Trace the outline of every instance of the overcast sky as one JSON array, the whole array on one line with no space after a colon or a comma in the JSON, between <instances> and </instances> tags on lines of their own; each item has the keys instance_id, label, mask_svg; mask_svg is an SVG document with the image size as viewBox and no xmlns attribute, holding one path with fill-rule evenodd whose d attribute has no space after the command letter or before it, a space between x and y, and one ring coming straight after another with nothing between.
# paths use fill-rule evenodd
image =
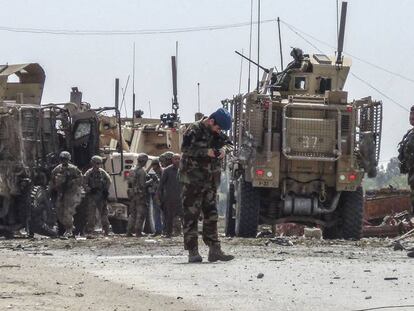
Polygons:
<instances>
[{"instance_id":1,"label":"overcast sky","mask_svg":"<svg viewBox=\"0 0 414 311\"><path fill-rule=\"evenodd\" d=\"M114 105L114 78L119 77L124 87L129 74L132 78L133 43L136 43L136 67L135 88L137 96L137 106L145 111L145 116L149 117L148 101L151 101L152 116L156 117L171 109L172 84L170 56L175 54L175 42L179 41L178 66L178 92L181 120L191 121L197 109L197 81L201 87L201 111L207 114L219 107L221 99L231 96L239 91L240 59L233 50L243 50L247 53L249 46L249 27L173 34L98 36L81 36L19 33L0 30L1 49L0 63L14 63L39 62L46 71L46 82L43 99L43 103L68 101L71 86L77 86L84 92L84 100L90 102L93 107ZM3 14L0 23L1 27L82 30L136 30L182 28L215 25L223 25L250 21L250 0L153 0L143 1L109 0L69 1L41 0L37 1L21 0L8 1L0 0ZM345 44L345 52L414 80L413 39L414 20L412 16L414 1L366 0L349 0ZM369 83L393 100L387 98L350 75L345 87L351 100L370 95L384 103L384 117L381 161L396 155L396 146L408 127L408 113L392 101L396 101L408 110L414 103L414 83L406 80L354 59L351 72ZM332 46L336 46L336 0L305 0L299 1L261 0L262 20L280 18L284 21ZM276 22L261 25L261 64L267 67L280 66ZM314 47L283 25L282 32L285 65L289 60L290 47L301 47L305 53L317 52L314 46L328 54L333 54L335 49L307 37ZM131 79L125 99L129 115L132 108ZM243 67L242 92L247 90L247 61ZM254 27L253 58L257 57L257 33ZM252 80L257 76L254 68Z\"/></svg>"}]
</instances>

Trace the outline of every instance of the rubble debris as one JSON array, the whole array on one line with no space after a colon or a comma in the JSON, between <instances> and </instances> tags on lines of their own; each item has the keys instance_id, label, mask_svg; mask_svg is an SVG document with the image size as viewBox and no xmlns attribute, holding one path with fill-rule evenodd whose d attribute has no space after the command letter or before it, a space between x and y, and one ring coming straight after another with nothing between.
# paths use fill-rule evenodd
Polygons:
<instances>
[{"instance_id":1,"label":"rubble debris","mask_svg":"<svg viewBox=\"0 0 414 311\"><path fill-rule=\"evenodd\" d=\"M408 257L413 258L414 258L414 250L410 251L407 253L407 255Z\"/></svg>"},{"instance_id":2,"label":"rubble debris","mask_svg":"<svg viewBox=\"0 0 414 311\"><path fill-rule=\"evenodd\" d=\"M305 227L304 230L304 237L307 238L322 239L322 230L319 228L313 228Z\"/></svg>"},{"instance_id":3,"label":"rubble debris","mask_svg":"<svg viewBox=\"0 0 414 311\"><path fill-rule=\"evenodd\" d=\"M382 219L388 215L397 213L406 212L410 214L413 212L411 204L410 195L410 191L408 190L396 189L391 187L383 189L366 191L364 202L364 219L368 221L374 221L378 219Z\"/></svg>"},{"instance_id":4,"label":"rubble debris","mask_svg":"<svg viewBox=\"0 0 414 311\"><path fill-rule=\"evenodd\" d=\"M305 225L303 225L295 223L281 223L283 224L278 224L274 226L273 230L275 234L275 235L282 236L303 236L304 232Z\"/></svg>"},{"instance_id":5,"label":"rubble debris","mask_svg":"<svg viewBox=\"0 0 414 311\"><path fill-rule=\"evenodd\" d=\"M262 279L264 276L264 274L263 273L259 273L257 276L258 279Z\"/></svg>"},{"instance_id":6,"label":"rubble debris","mask_svg":"<svg viewBox=\"0 0 414 311\"><path fill-rule=\"evenodd\" d=\"M281 237L274 237L276 238L271 238L265 242L266 247L267 246L271 243L274 243L283 246L293 246L293 244L289 239Z\"/></svg>"},{"instance_id":7,"label":"rubble debris","mask_svg":"<svg viewBox=\"0 0 414 311\"><path fill-rule=\"evenodd\" d=\"M413 232L414 224L411 218L411 214L406 211L397 213L385 216L382 221L379 225L374 225L366 220L363 229L363 237L395 237L404 234L397 240L404 238L408 234L412 234L409 232Z\"/></svg>"}]
</instances>

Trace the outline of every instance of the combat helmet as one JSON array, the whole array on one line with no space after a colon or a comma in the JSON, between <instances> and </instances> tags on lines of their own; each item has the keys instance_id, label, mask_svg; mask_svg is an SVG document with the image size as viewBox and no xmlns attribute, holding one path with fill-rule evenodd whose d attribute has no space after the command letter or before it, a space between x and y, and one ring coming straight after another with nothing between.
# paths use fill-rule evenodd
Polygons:
<instances>
[{"instance_id":1,"label":"combat helmet","mask_svg":"<svg viewBox=\"0 0 414 311\"><path fill-rule=\"evenodd\" d=\"M138 160L138 164L143 165L145 165L147 163L148 159L148 155L145 153L141 153L138 155L137 162Z\"/></svg>"},{"instance_id":2,"label":"combat helmet","mask_svg":"<svg viewBox=\"0 0 414 311\"><path fill-rule=\"evenodd\" d=\"M67 151L62 151L59 155L59 159L62 160L66 160L70 161L71 159L71 154Z\"/></svg>"},{"instance_id":3,"label":"combat helmet","mask_svg":"<svg viewBox=\"0 0 414 311\"><path fill-rule=\"evenodd\" d=\"M91 163L100 164L104 163L103 162L103 161L102 157L98 155L94 155L93 157L92 155L91 162Z\"/></svg>"}]
</instances>

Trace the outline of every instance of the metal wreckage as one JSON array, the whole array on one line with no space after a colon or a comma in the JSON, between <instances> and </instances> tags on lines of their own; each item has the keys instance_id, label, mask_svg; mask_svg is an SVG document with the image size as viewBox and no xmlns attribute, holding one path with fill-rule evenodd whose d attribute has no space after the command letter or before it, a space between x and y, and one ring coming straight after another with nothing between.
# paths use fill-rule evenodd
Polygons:
<instances>
[{"instance_id":1,"label":"metal wreckage","mask_svg":"<svg viewBox=\"0 0 414 311\"><path fill-rule=\"evenodd\" d=\"M277 73L276 68L268 69L257 64L264 72L263 77L255 90L223 101L223 105L231 111L234 121L233 127L229 134L234 146L227 163L230 174L229 193L226 211L226 234L247 237L255 237L259 224L277 224L289 222L318 225L323 228L324 238L361 239L363 224L363 192L361 184L364 176L375 177L380 152L382 117L382 103L368 97L357 100L349 101L347 92L343 90L352 61L342 55L346 9L342 8L337 57L320 54L304 54L300 49L294 48L291 54L294 59L283 71Z\"/></svg>"},{"instance_id":2,"label":"metal wreckage","mask_svg":"<svg viewBox=\"0 0 414 311\"><path fill-rule=\"evenodd\" d=\"M89 168L91 156L98 154L104 157L104 167L113 179L108 198L109 218L115 233L125 232L128 214L127 178L130 170L136 163L139 152L151 154L147 169L151 166L151 159L167 151L179 152L184 129L179 120L176 82L175 57L172 57L174 86L173 113L163 114L159 120L142 118L142 111L135 112L132 119L121 119L119 109L119 80L115 79L115 107L91 108L90 104L82 101L82 94L76 87L72 89L70 101L66 103L41 105L41 101L45 79L45 73L41 66L37 63L0 66L0 235L10 236L24 227L29 235L36 233L53 236L57 234L55 229L56 219L54 204L56 194L49 190L50 175L53 168L59 163L58 156L61 151L66 150L72 154L72 162L83 171ZM86 220L83 201L78 208L75 217L76 232L81 232ZM106 116L107 111L111 111L114 116Z\"/></svg>"},{"instance_id":3,"label":"metal wreckage","mask_svg":"<svg viewBox=\"0 0 414 311\"><path fill-rule=\"evenodd\" d=\"M48 235L57 235L54 226L56 219L53 202L56 196L48 187L52 169L58 164L58 155L63 150L68 150L72 156L72 162L83 170L89 167L92 155L99 154L99 117L102 112L113 110L119 119L119 112L117 106L92 109L88 103L82 102L82 93L76 88L72 89L70 102L58 104L41 105L41 101L45 79L45 72L39 64L30 64L8 65L0 66L0 208L0 234L10 236L15 232L23 228L31 235L37 233ZM83 225L78 223L79 229Z\"/></svg>"}]
</instances>

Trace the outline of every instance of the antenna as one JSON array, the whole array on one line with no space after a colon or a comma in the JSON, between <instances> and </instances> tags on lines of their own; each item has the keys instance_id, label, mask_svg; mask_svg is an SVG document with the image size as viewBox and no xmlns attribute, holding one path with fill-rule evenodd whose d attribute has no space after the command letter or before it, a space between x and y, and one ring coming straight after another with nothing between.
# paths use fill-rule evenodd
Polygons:
<instances>
[{"instance_id":1,"label":"antenna","mask_svg":"<svg viewBox=\"0 0 414 311\"><path fill-rule=\"evenodd\" d=\"M177 98L177 75L176 60L176 56L171 56L172 70L173 91L172 106L172 110L177 116L178 114L178 110L179 106Z\"/></svg>"},{"instance_id":2,"label":"antenna","mask_svg":"<svg viewBox=\"0 0 414 311\"><path fill-rule=\"evenodd\" d=\"M239 83L239 88L238 92L240 95L241 91L241 84L242 80L243 66L243 58L241 58L240 70ZM242 53L241 54L245 53L244 52L244 49L242 49Z\"/></svg>"},{"instance_id":3,"label":"antenna","mask_svg":"<svg viewBox=\"0 0 414 311\"><path fill-rule=\"evenodd\" d=\"M346 17L347 9L347 3L348 2L344 1L342 2L341 13L340 26L339 30L337 54L337 58L336 62L337 66L342 64L342 56L344 40L345 30Z\"/></svg>"},{"instance_id":4,"label":"antenna","mask_svg":"<svg viewBox=\"0 0 414 311\"><path fill-rule=\"evenodd\" d=\"M251 59L252 41L252 37L253 19L253 0L251 0L251 6L250 11L251 9L250 20L250 25L249 50L249 59ZM246 92L250 93L251 75L251 62L249 62L248 71L248 91Z\"/></svg>"},{"instance_id":5,"label":"antenna","mask_svg":"<svg viewBox=\"0 0 414 311\"><path fill-rule=\"evenodd\" d=\"M132 86L132 92L133 96L132 101L132 124L134 127L134 122L135 108L136 110L135 103L136 98L135 91L135 43L134 41L133 48L133 69Z\"/></svg>"},{"instance_id":6,"label":"antenna","mask_svg":"<svg viewBox=\"0 0 414 311\"><path fill-rule=\"evenodd\" d=\"M150 118L152 118L151 102L150 100L148 101L149 109Z\"/></svg>"},{"instance_id":7,"label":"antenna","mask_svg":"<svg viewBox=\"0 0 414 311\"><path fill-rule=\"evenodd\" d=\"M277 18L278 30L279 43L280 55L281 67L281 71L283 71L283 58L282 47L282 43L280 27L280 19L279 17Z\"/></svg>"},{"instance_id":8,"label":"antenna","mask_svg":"<svg viewBox=\"0 0 414 311\"><path fill-rule=\"evenodd\" d=\"M260 82L259 77L260 59L260 24L261 10L260 6L261 2L261 0L258 0L258 49L257 54L258 52L257 61L257 91L259 91Z\"/></svg>"},{"instance_id":9,"label":"antenna","mask_svg":"<svg viewBox=\"0 0 414 311\"><path fill-rule=\"evenodd\" d=\"M201 112L200 99L200 84L198 81L197 85L198 99L198 112Z\"/></svg>"}]
</instances>

